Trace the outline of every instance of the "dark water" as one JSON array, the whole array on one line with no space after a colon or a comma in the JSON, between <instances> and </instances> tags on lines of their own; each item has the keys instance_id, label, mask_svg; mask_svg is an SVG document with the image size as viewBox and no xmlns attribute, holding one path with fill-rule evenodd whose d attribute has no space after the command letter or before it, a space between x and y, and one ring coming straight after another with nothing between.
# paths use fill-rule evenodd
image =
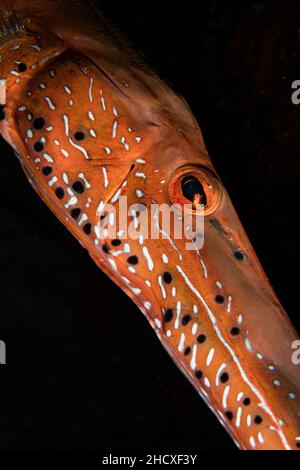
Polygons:
<instances>
[{"instance_id":1,"label":"dark water","mask_svg":"<svg viewBox=\"0 0 300 470\"><path fill-rule=\"evenodd\" d=\"M20 448L73 448L169 450L235 449L234 444L164 351L144 318L127 297L97 269L87 254L42 203L28 184L15 157L7 145L1 142L0 200L1 226L0 230L1 290L0 338L7 342L7 366L1 368L0 407L0 445L1 449ZM273 1L235 2L231 1L185 2L177 6L137 6L136 2L113 2L101 1L105 11L135 42L162 76L189 102L201 126L209 152L229 192L249 236L277 294L296 326L300 331L298 273L300 107L291 103L291 83L300 77L300 7L298 1Z\"/></svg>"}]
</instances>

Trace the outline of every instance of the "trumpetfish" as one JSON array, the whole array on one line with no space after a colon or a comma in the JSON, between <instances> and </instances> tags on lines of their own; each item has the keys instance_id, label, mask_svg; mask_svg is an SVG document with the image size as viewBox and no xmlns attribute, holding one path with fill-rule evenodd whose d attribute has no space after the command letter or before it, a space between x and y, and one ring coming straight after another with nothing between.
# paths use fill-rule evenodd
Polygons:
<instances>
[{"instance_id":1,"label":"trumpetfish","mask_svg":"<svg viewBox=\"0 0 300 470\"><path fill-rule=\"evenodd\" d=\"M297 344L298 336L268 281L205 147L201 131L186 102L158 78L107 22L91 1L66 0L1 0L0 37L0 131L5 140L11 144L33 188L56 216L88 251L95 262L134 302L148 319L165 349L226 429L240 449L265 450L297 450L300 446L299 400L300 368L292 359L293 345ZM186 250L184 239L173 239L170 232L157 239L148 238L126 239L119 234L113 239L99 234L106 205L113 204L118 215L120 196L126 196L130 205L137 204L141 213L153 203L162 204L200 202L204 205L205 240L202 249ZM162 230L158 216L155 222L158 230ZM115 218L110 218L111 225L116 224Z\"/></svg>"}]
</instances>

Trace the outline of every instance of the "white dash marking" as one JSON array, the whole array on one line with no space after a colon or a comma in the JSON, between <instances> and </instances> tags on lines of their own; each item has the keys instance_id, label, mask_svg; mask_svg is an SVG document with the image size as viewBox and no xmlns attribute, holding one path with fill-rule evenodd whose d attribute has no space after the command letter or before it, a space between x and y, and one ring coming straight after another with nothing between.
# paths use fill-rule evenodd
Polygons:
<instances>
[{"instance_id":1,"label":"white dash marking","mask_svg":"<svg viewBox=\"0 0 300 470\"><path fill-rule=\"evenodd\" d=\"M118 123L118 122L116 119L113 124L112 135L113 138L115 139L117 135Z\"/></svg>"},{"instance_id":2,"label":"white dash marking","mask_svg":"<svg viewBox=\"0 0 300 470\"><path fill-rule=\"evenodd\" d=\"M102 90L100 90L100 95L101 103L103 111L106 111L106 105L105 98L104 98Z\"/></svg>"},{"instance_id":3,"label":"white dash marking","mask_svg":"<svg viewBox=\"0 0 300 470\"><path fill-rule=\"evenodd\" d=\"M211 364L215 353L215 349L213 348L211 348L207 357L206 364L209 367Z\"/></svg>"},{"instance_id":4,"label":"white dash marking","mask_svg":"<svg viewBox=\"0 0 300 470\"><path fill-rule=\"evenodd\" d=\"M264 442L264 438L261 432L259 432L258 435L258 440L260 444L264 444L265 440Z\"/></svg>"},{"instance_id":5,"label":"white dash marking","mask_svg":"<svg viewBox=\"0 0 300 470\"><path fill-rule=\"evenodd\" d=\"M58 179L55 175L48 183L48 184L51 188L58 180Z\"/></svg>"},{"instance_id":6,"label":"white dash marking","mask_svg":"<svg viewBox=\"0 0 300 470\"><path fill-rule=\"evenodd\" d=\"M256 443L254 438L252 435L250 438L250 443L253 449L254 448L256 447Z\"/></svg>"},{"instance_id":7,"label":"white dash marking","mask_svg":"<svg viewBox=\"0 0 300 470\"><path fill-rule=\"evenodd\" d=\"M192 329L192 334L195 336L197 333L198 328L198 324L196 323L194 323Z\"/></svg>"},{"instance_id":8,"label":"white dash marking","mask_svg":"<svg viewBox=\"0 0 300 470\"><path fill-rule=\"evenodd\" d=\"M93 102L93 96L92 92L93 88L93 80L94 82L93 78L90 78L89 94L88 92L90 102Z\"/></svg>"},{"instance_id":9,"label":"white dash marking","mask_svg":"<svg viewBox=\"0 0 300 470\"><path fill-rule=\"evenodd\" d=\"M152 272L154 268L154 264L149 252L147 248L144 245L142 252L143 250L143 255L145 256L148 266L149 271Z\"/></svg>"},{"instance_id":10,"label":"white dash marking","mask_svg":"<svg viewBox=\"0 0 300 470\"><path fill-rule=\"evenodd\" d=\"M181 305L182 307L181 301L178 301L176 305L176 311L177 315L175 323L175 329L178 329L179 327L179 322L181 311Z\"/></svg>"},{"instance_id":11,"label":"white dash marking","mask_svg":"<svg viewBox=\"0 0 300 470\"><path fill-rule=\"evenodd\" d=\"M227 385L224 390L224 391L222 399L222 404L225 410L226 408L227 410L227 401L230 390L230 386L228 385Z\"/></svg>"},{"instance_id":12,"label":"white dash marking","mask_svg":"<svg viewBox=\"0 0 300 470\"><path fill-rule=\"evenodd\" d=\"M197 350L197 346L196 343L193 347L192 354L192 358L190 364L190 365L193 371L194 370L196 369L196 358Z\"/></svg>"},{"instance_id":13,"label":"white dash marking","mask_svg":"<svg viewBox=\"0 0 300 470\"><path fill-rule=\"evenodd\" d=\"M181 335L180 342L178 348L179 351L182 352L184 348L185 340L185 335L183 332Z\"/></svg>"},{"instance_id":14,"label":"white dash marking","mask_svg":"<svg viewBox=\"0 0 300 470\"><path fill-rule=\"evenodd\" d=\"M207 388L210 388L210 382L208 378L206 376L204 379L204 382Z\"/></svg>"},{"instance_id":15,"label":"white dash marking","mask_svg":"<svg viewBox=\"0 0 300 470\"><path fill-rule=\"evenodd\" d=\"M167 295L166 297L166 292L162 282L162 278L160 275L158 278L158 282L161 290L163 299L166 299Z\"/></svg>"},{"instance_id":16,"label":"white dash marking","mask_svg":"<svg viewBox=\"0 0 300 470\"><path fill-rule=\"evenodd\" d=\"M107 172L106 166L105 168L103 165L102 169L104 180L104 186L106 189L109 185L109 182Z\"/></svg>"},{"instance_id":17,"label":"white dash marking","mask_svg":"<svg viewBox=\"0 0 300 470\"><path fill-rule=\"evenodd\" d=\"M230 313L231 311L232 301L232 297L233 296L229 295L228 300L227 312Z\"/></svg>"},{"instance_id":18,"label":"white dash marking","mask_svg":"<svg viewBox=\"0 0 300 470\"><path fill-rule=\"evenodd\" d=\"M89 111L88 114L89 119L93 121L95 121L95 117L93 113L91 112L93 111Z\"/></svg>"},{"instance_id":19,"label":"white dash marking","mask_svg":"<svg viewBox=\"0 0 300 470\"><path fill-rule=\"evenodd\" d=\"M236 418L236 425L239 429L240 426L242 413L242 410L243 412L242 407L238 407Z\"/></svg>"}]
</instances>

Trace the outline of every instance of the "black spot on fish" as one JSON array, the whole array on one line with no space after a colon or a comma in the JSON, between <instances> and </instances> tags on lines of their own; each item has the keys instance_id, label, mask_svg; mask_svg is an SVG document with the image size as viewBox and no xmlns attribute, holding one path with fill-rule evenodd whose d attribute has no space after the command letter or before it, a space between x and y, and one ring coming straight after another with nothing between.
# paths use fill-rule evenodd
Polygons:
<instances>
[{"instance_id":1,"label":"black spot on fish","mask_svg":"<svg viewBox=\"0 0 300 470\"><path fill-rule=\"evenodd\" d=\"M232 421L233 417L233 413L231 411L227 411L225 414L228 420L231 421Z\"/></svg>"},{"instance_id":2,"label":"black spot on fish","mask_svg":"<svg viewBox=\"0 0 300 470\"><path fill-rule=\"evenodd\" d=\"M26 71L27 69L27 65L24 63L19 63L18 66L18 71L21 72L21 73Z\"/></svg>"},{"instance_id":3,"label":"black spot on fish","mask_svg":"<svg viewBox=\"0 0 300 470\"><path fill-rule=\"evenodd\" d=\"M200 345L201 344L205 343L206 339L206 336L204 334L200 334L197 338L197 341Z\"/></svg>"},{"instance_id":4,"label":"black spot on fish","mask_svg":"<svg viewBox=\"0 0 300 470\"><path fill-rule=\"evenodd\" d=\"M225 297L219 294L218 293L215 297L215 301L219 304L223 304L225 300L224 298Z\"/></svg>"},{"instance_id":5,"label":"black spot on fish","mask_svg":"<svg viewBox=\"0 0 300 470\"><path fill-rule=\"evenodd\" d=\"M190 321L191 320L191 316L189 315L185 315L182 319L182 325L186 326Z\"/></svg>"},{"instance_id":6,"label":"black spot on fish","mask_svg":"<svg viewBox=\"0 0 300 470\"><path fill-rule=\"evenodd\" d=\"M58 199L60 199L60 200L64 198L65 193L63 189L64 188L58 187L55 191L55 193Z\"/></svg>"},{"instance_id":7,"label":"black spot on fish","mask_svg":"<svg viewBox=\"0 0 300 470\"><path fill-rule=\"evenodd\" d=\"M172 321L173 317L173 310L171 309L167 309L164 315L164 318L165 322L169 322Z\"/></svg>"},{"instance_id":8,"label":"black spot on fish","mask_svg":"<svg viewBox=\"0 0 300 470\"><path fill-rule=\"evenodd\" d=\"M232 327L230 331L230 332L232 336L236 336L240 334L240 329L237 327Z\"/></svg>"},{"instance_id":9,"label":"black spot on fish","mask_svg":"<svg viewBox=\"0 0 300 470\"><path fill-rule=\"evenodd\" d=\"M164 272L163 275L163 280L166 284L170 284L172 281L172 275L168 272Z\"/></svg>"},{"instance_id":10,"label":"black spot on fish","mask_svg":"<svg viewBox=\"0 0 300 470\"><path fill-rule=\"evenodd\" d=\"M45 176L49 176L52 172L52 168L48 166L47 166L43 168L42 171Z\"/></svg>"},{"instance_id":11,"label":"black spot on fish","mask_svg":"<svg viewBox=\"0 0 300 470\"><path fill-rule=\"evenodd\" d=\"M33 127L37 130L41 130L45 125L45 119L41 117L34 119L33 123Z\"/></svg>"},{"instance_id":12,"label":"black spot on fish","mask_svg":"<svg viewBox=\"0 0 300 470\"><path fill-rule=\"evenodd\" d=\"M44 149L44 145L40 142L36 142L35 144L34 142L34 149L36 152L40 152Z\"/></svg>"},{"instance_id":13,"label":"black spot on fish","mask_svg":"<svg viewBox=\"0 0 300 470\"><path fill-rule=\"evenodd\" d=\"M221 384L222 383L226 383L229 379L229 374L226 372L224 372L220 377Z\"/></svg>"},{"instance_id":14,"label":"black spot on fish","mask_svg":"<svg viewBox=\"0 0 300 470\"><path fill-rule=\"evenodd\" d=\"M202 380L203 375L202 371L198 370L195 372L195 374L196 378L200 380L201 378Z\"/></svg>"},{"instance_id":15,"label":"black spot on fish","mask_svg":"<svg viewBox=\"0 0 300 470\"><path fill-rule=\"evenodd\" d=\"M138 257L134 255L132 256L130 256L127 260L129 264L133 265L137 265L138 263Z\"/></svg>"},{"instance_id":16,"label":"black spot on fish","mask_svg":"<svg viewBox=\"0 0 300 470\"><path fill-rule=\"evenodd\" d=\"M263 418L259 415L256 415L254 419L254 423L258 425L262 423L263 422Z\"/></svg>"},{"instance_id":17,"label":"black spot on fish","mask_svg":"<svg viewBox=\"0 0 300 470\"><path fill-rule=\"evenodd\" d=\"M73 219L78 219L79 215L80 215L81 211L79 208L75 208L71 210L71 215Z\"/></svg>"},{"instance_id":18,"label":"black spot on fish","mask_svg":"<svg viewBox=\"0 0 300 470\"><path fill-rule=\"evenodd\" d=\"M112 243L111 241L112 246L116 247L120 246L122 242L120 242L122 241L118 239L114 239L113 241L112 239Z\"/></svg>"},{"instance_id":19,"label":"black spot on fish","mask_svg":"<svg viewBox=\"0 0 300 470\"><path fill-rule=\"evenodd\" d=\"M83 132L79 131L78 131L74 134L74 138L78 141L81 141L85 139L85 134Z\"/></svg>"},{"instance_id":20,"label":"black spot on fish","mask_svg":"<svg viewBox=\"0 0 300 470\"><path fill-rule=\"evenodd\" d=\"M83 182L77 181L72 185L73 190L77 193L80 194L82 194L83 193L85 189L82 183Z\"/></svg>"},{"instance_id":21,"label":"black spot on fish","mask_svg":"<svg viewBox=\"0 0 300 470\"><path fill-rule=\"evenodd\" d=\"M246 397L243 401L243 404L246 406L248 406L252 403L251 402L250 398Z\"/></svg>"},{"instance_id":22,"label":"black spot on fish","mask_svg":"<svg viewBox=\"0 0 300 470\"><path fill-rule=\"evenodd\" d=\"M186 356L190 354L191 352L191 348L189 347L187 347L184 352L185 357Z\"/></svg>"},{"instance_id":23,"label":"black spot on fish","mask_svg":"<svg viewBox=\"0 0 300 470\"><path fill-rule=\"evenodd\" d=\"M86 223L83 228L84 233L88 235L90 235L92 230L92 225L90 223Z\"/></svg>"}]
</instances>

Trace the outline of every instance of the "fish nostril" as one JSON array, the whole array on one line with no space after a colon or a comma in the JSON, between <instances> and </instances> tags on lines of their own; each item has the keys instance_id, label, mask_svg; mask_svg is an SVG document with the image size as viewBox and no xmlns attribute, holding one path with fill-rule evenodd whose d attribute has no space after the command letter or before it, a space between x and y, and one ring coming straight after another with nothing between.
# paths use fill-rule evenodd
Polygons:
<instances>
[{"instance_id":1,"label":"fish nostril","mask_svg":"<svg viewBox=\"0 0 300 470\"><path fill-rule=\"evenodd\" d=\"M173 310L171 309L167 309L164 315L164 318L165 322L171 322L173 318Z\"/></svg>"},{"instance_id":2,"label":"fish nostril","mask_svg":"<svg viewBox=\"0 0 300 470\"><path fill-rule=\"evenodd\" d=\"M226 372L225 372L221 375L220 379L221 383L226 383L229 379L229 374Z\"/></svg>"},{"instance_id":3,"label":"fish nostril","mask_svg":"<svg viewBox=\"0 0 300 470\"><path fill-rule=\"evenodd\" d=\"M45 122L46 123L44 118L40 117L38 118L36 118L33 122L33 126L36 130L40 130L45 126Z\"/></svg>"},{"instance_id":4,"label":"fish nostril","mask_svg":"<svg viewBox=\"0 0 300 470\"><path fill-rule=\"evenodd\" d=\"M245 259L245 255L240 251L239 252L238 250L234 252L234 254L235 258L239 261L243 261Z\"/></svg>"},{"instance_id":5,"label":"fish nostril","mask_svg":"<svg viewBox=\"0 0 300 470\"><path fill-rule=\"evenodd\" d=\"M254 420L255 424L259 425L260 424L263 422L263 418L259 415L256 415L258 416L255 416Z\"/></svg>"},{"instance_id":6,"label":"fish nostril","mask_svg":"<svg viewBox=\"0 0 300 470\"><path fill-rule=\"evenodd\" d=\"M223 304L225 300L224 296L223 296L219 294L218 293L215 297L215 301L219 304Z\"/></svg>"},{"instance_id":7,"label":"fish nostril","mask_svg":"<svg viewBox=\"0 0 300 470\"><path fill-rule=\"evenodd\" d=\"M27 65L24 63L19 63L18 66L18 71L21 72L21 73L26 71L27 69Z\"/></svg>"}]
</instances>

